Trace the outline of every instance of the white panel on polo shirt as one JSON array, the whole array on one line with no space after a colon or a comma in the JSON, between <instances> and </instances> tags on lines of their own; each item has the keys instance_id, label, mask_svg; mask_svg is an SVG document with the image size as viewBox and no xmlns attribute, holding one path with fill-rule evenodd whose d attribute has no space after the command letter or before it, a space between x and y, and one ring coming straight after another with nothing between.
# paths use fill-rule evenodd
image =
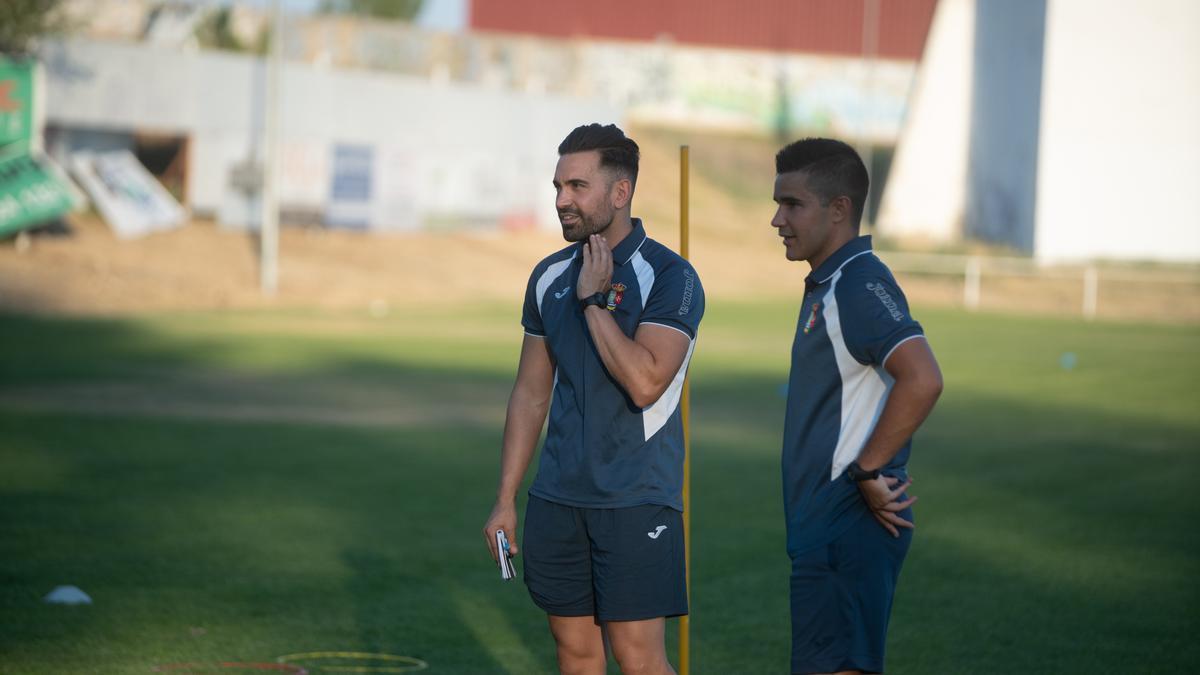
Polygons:
<instances>
[{"instance_id":1,"label":"white panel on polo shirt","mask_svg":"<svg viewBox=\"0 0 1200 675\"><path fill-rule=\"evenodd\" d=\"M895 379L881 367L861 364L849 353L842 331L836 294L837 285L842 275L840 267L832 276L829 289L822 299L824 303L823 316L826 323L827 334L833 348L841 382L841 395L840 418L838 441L833 454L830 480L836 480L851 462L857 458L878 420Z\"/></svg>"},{"instance_id":2,"label":"white panel on polo shirt","mask_svg":"<svg viewBox=\"0 0 1200 675\"><path fill-rule=\"evenodd\" d=\"M539 278L536 287L536 304L540 317L543 298L550 286L569 266L577 253L573 252L571 257L553 264L548 267Z\"/></svg>"}]
</instances>

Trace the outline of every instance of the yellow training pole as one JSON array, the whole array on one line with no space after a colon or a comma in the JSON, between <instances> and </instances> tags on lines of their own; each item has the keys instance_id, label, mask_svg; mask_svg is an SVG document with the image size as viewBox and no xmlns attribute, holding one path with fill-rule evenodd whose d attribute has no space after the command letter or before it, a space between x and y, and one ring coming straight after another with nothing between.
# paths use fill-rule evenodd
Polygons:
<instances>
[{"instance_id":1,"label":"yellow training pole","mask_svg":"<svg viewBox=\"0 0 1200 675\"><path fill-rule=\"evenodd\" d=\"M691 545L690 528L690 404L689 383L690 375L685 375L681 403L684 448L683 481L682 495L683 503L683 524L685 540L685 580L690 604L690 575L691 571L690 552ZM689 147L683 144L680 148L680 254L685 260L689 259ZM690 660L689 615L683 615L679 621L679 675L689 675Z\"/></svg>"}]
</instances>

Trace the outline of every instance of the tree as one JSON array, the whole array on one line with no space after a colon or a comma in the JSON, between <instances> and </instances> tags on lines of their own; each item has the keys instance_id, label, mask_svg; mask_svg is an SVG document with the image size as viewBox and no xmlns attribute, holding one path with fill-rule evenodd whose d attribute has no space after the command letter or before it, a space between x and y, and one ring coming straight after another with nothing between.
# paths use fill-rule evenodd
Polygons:
<instances>
[{"instance_id":1,"label":"tree","mask_svg":"<svg viewBox=\"0 0 1200 675\"><path fill-rule=\"evenodd\" d=\"M60 11L61 0L0 0L0 54L18 57L28 55L38 37L59 32L65 29L65 20Z\"/></svg>"},{"instance_id":2,"label":"tree","mask_svg":"<svg viewBox=\"0 0 1200 675\"><path fill-rule=\"evenodd\" d=\"M210 12L197 23L194 33L199 45L205 48L233 51L246 51L246 48L232 31L232 13L229 7L219 7Z\"/></svg>"},{"instance_id":3,"label":"tree","mask_svg":"<svg viewBox=\"0 0 1200 675\"><path fill-rule=\"evenodd\" d=\"M330 13L353 14L386 19L411 21L418 13L422 4L422 0L322 0L319 6L319 11L323 13Z\"/></svg>"}]
</instances>

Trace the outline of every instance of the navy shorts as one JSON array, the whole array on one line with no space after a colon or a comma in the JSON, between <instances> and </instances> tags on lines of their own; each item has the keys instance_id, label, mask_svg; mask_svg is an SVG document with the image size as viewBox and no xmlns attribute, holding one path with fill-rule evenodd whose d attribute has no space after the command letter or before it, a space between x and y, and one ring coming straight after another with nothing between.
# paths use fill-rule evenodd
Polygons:
<instances>
[{"instance_id":1,"label":"navy shorts","mask_svg":"<svg viewBox=\"0 0 1200 675\"><path fill-rule=\"evenodd\" d=\"M792 638L792 674L827 673L848 670L876 673L883 671L886 635L893 597L902 564L912 540L912 529L900 529L900 538L893 537L865 510L863 516L847 531L829 544L796 554L792 559L791 588ZM903 519L912 520L911 508L899 513Z\"/></svg>"},{"instance_id":2,"label":"navy shorts","mask_svg":"<svg viewBox=\"0 0 1200 675\"><path fill-rule=\"evenodd\" d=\"M535 604L549 614L557 616L594 616L598 622L638 620L685 615L688 611L682 514L667 506L649 505L612 509L572 507L552 502L530 495L525 517L522 552L525 583Z\"/></svg>"}]
</instances>

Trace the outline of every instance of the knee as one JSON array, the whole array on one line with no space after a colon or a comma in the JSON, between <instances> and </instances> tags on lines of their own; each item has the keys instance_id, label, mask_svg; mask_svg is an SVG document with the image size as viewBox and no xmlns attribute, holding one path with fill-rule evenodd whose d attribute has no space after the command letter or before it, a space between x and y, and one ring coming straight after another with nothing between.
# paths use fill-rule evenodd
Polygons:
<instances>
[{"instance_id":1,"label":"knee","mask_svg":"<svg viewBox=\"0 0 1200 675\"><path fill-rule=\"evenodd\" d=\"M560 670L563 675L578 675L598 673L604 673L606 668L606 659L602 644L598 645L581 642L564 644L560 642L557 646L557 656Z\"/></svg>"},{"instance_id":2,"label":"knee","mask_svg":"<svg viewBox=\"0 0 1200 675\"><path fill-rule=\"evenodd\" d=\"M640 644L618 644L615 640L612 646L614 657L618 663L623 675L657 675L673 672L670 667L662 648L653 648Z\"/></svg>"}]
</instances>

